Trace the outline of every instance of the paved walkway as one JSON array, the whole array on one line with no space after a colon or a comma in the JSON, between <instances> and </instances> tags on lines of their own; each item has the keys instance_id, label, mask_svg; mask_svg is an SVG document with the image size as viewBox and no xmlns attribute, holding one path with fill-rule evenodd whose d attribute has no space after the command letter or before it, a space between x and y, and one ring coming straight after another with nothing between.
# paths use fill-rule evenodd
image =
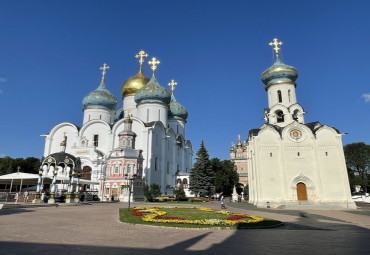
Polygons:
<instances>
[{"instance_id":1,"label":"paved walkway","mask_svg":"<svg viewBox=\"0 0 370 255\"><path fill-rule=\"evenodd\" d=\"M370 254L370 232L369 228L370 216L349 211L293 211L257 209L246 204L232 204L238 208L229 207L228 210L259 215L284 221L285 225L281 228L252 230L183 229L165 228L125 224L118 222L118 209L128 205L124 203L115 203L111 204L98 204L78 206L67 206L0 210L0 254L116 254L240 254L356 254ZM220 204L216 202L201 204L214 208L220 208Z\"/></svg>"}]
</instances>

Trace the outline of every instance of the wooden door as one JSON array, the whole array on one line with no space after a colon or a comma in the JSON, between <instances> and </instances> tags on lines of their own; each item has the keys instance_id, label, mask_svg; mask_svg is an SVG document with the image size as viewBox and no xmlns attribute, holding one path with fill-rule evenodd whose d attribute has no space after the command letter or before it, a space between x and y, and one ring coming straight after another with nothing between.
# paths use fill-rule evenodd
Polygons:
<instances>
[{"instance_id":1,"label":"wooden door","mask_svg":"<svg viewBox=\"0 0 370 255\"><path fill-rule=\"evenodd\" d=\"M118 199L118 188L112 188L112 195L115 201L116 200Z\"/></svg>"},{"instance_id":2,"label":"wooden door","mask_svg":"<svg viewBox=\"0 0 370 255\"><path fill-rule=\"evenodd\" d=\"M307 197L307 192L306 185L303 183L298 183L297 186L297 194L298 200L302 201L303 200L308 200Z\"/></svg>"}]
</instances>

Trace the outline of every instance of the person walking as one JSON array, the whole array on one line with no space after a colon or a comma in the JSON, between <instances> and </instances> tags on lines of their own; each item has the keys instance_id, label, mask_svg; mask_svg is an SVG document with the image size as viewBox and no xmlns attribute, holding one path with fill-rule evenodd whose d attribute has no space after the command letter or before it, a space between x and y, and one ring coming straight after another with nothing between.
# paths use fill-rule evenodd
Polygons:
<instances>
[{"instance_id":1,"label":"person walking","mask_svg":"<svg viewBox=\"0 0 370 255\"><path fill-rule=\"evenodd\" d=\"M15 194L15 198L14 196L15 200L15 204L17 204L19 198L19 194L17 191Z\"/></svg>"},{"instance_id":2,"label":"person walking","mask_svg":"<svg viewBox=\"0 0 370 255\"><path fill-rule=\"evenodd\" d=\"M29 194L27 190L24 192L24 202L27 203L28 202Z\"/></svg>"},{"instance_id":3,"label":"person walking","mask_svg":"<svg viewBox=\"0 0 370 255\"><path fill-rule=\"evenodd\" d=\"M226 209L226 207L224 203L224 197L222 194L221 199L221 209Z\"/></svg>"}]
</instances>

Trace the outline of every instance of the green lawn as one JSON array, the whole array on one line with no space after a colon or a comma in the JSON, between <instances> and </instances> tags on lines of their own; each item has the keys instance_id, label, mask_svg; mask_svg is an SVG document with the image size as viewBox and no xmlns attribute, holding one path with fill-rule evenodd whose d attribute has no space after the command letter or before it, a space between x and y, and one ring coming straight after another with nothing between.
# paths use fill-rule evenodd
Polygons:
<instances>
[{"instance_id":1,"label":"green lawn","mask_svg":"<svg viewBox=\"0 0 370 255\"><path fill-rule=\"evenodd\" d=\"M264 221L256 223L240 224L232 226L206 225L189 224L179 223L161 223L145 222L141 220L141 217L133 215L132 212L124 208L119 209L120 221L127 223L138 224L150 225L155 226L176 227L187 228L215 228L213 227L222 228L254 228L273 227L281 224L281 222L276 220L266 219ZM165 211L168 213L164 216L173 217L178 217L187 219L191 220L214 219L225 220L231 215L225 215L214 212L209 212L197 210L190 209L176 208L161 208L161 211Z\"/></svg>"}]
</instances>

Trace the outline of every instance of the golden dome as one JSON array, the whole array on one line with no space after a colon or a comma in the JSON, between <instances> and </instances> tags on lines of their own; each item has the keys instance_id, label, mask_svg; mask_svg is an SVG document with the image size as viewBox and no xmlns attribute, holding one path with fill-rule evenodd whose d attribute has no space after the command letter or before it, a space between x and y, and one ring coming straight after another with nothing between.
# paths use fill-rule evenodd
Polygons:
<instances>
[{"instance_id":1,"label":"golden dome","mask_svg":"<svg viewBox=\"0 0 370 255\"><path fill-rule=\"evenodd\" d=\"M230 150L231 153L235 153L236 152L233 142Z\"/></svg>"},{"instance_id":2,"label":"golden dome","mask_svg":"<svg viewBox=\"0 0 370 255\"><path fill-rule=\"evenodd\" d=\"M147 84L150 79L143 74L141 67L138 73L136 75L129 78L122 84L121 91L122 98L129 96L135 95L137 91L145 85Z\"/></svg>"}]
</instances>

